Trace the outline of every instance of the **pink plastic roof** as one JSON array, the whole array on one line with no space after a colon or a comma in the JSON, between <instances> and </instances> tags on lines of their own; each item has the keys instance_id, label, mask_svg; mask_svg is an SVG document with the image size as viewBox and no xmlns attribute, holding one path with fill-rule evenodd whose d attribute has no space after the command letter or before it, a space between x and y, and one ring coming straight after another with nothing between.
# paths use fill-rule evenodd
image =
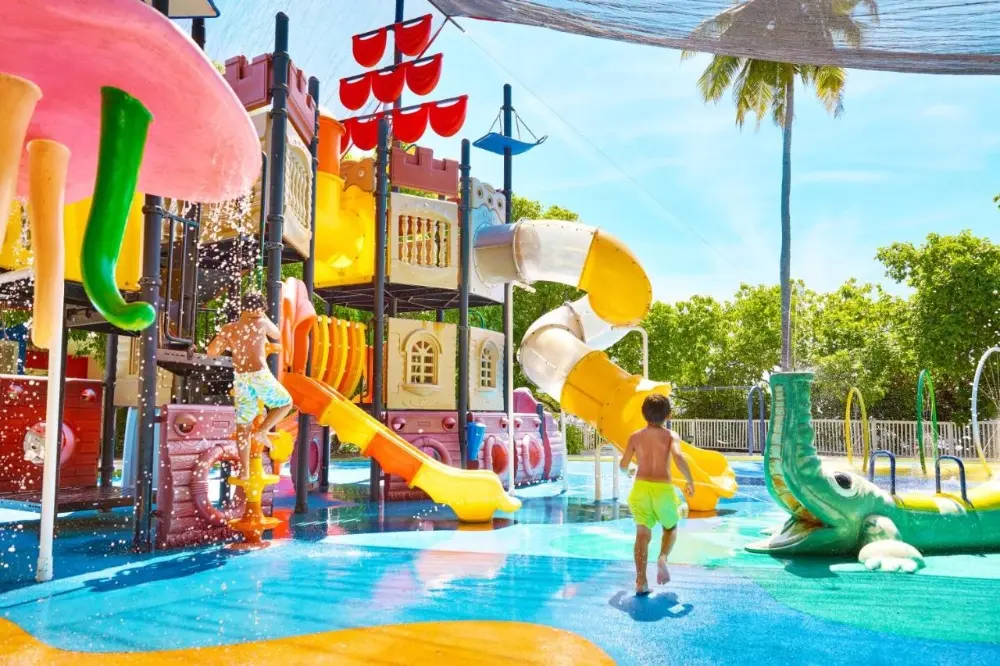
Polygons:
<instances>
[{"instance_id":1,"label":"pink plastic roof","mask_svg":"<svg viewBox=\"0 0 1000 666\"><path fill-rule=\"evenodd\" d=\"M0 5L0 70L35 82L43 92L26 139L45 138L64 142L72 152L66 198L70 203L90 196L94 187L100 127L101 86L115 86L142 100L153 116L138 185L140 192L202 202L229 200L248 191L259 175L261 164L259 139L239 99L203 52L178 27L143 3L132 0L3 0ZM27 154L22 157L18 194L27 195Z\"/></svg>"}]
</instances>

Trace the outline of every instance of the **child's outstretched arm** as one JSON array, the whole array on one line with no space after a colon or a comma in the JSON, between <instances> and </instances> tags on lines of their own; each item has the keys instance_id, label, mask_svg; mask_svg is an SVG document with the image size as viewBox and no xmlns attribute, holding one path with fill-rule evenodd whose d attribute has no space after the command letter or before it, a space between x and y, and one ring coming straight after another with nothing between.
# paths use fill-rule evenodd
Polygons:
<instances>
[{"instance_id":1,"label":"child's outstretched arm","mask_svg":"<svg viewBox=\"0 0 1000 666\"><path fill-rule=\"evenodd\" d=\"M680 471L686 480L687 485L685 492L689 497L694 495L695 486L690 467L686 459L681 450L680 439L676 434L672 433L672 446L674 461Z\"/></svg>"},{"instance_id":2,"label":"child's outstretched arm","mask_svg":"<svg viewBox=\"0 0 1000 666\"><path fill-rule=\"evenodd\" d=\"M281 331L270 319L265 317L266 324L265 325L265 334L269 339L273 340L280 341L281 337Z\"/></svg>"}]
</instances>

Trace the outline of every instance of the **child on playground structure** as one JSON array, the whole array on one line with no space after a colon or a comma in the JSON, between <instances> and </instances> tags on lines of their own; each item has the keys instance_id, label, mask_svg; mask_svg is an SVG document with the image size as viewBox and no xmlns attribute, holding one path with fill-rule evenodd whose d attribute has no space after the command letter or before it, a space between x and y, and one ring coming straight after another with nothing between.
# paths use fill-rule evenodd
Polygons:
<instances>
[{"instance_id":1,"label":"child on playground structure","mask_svg":"<svg viewBox=\"0 0 1000 666\"><path fill-rule=\"evenodd\" d=\"M243 297L243 309L238 319L224 325L218 334L209 344L208 351L209 356L219 356L227 351L231 352L233 366L235 374L234 382L237 440L240 457L240 478L247 479L249 475L249 463L253 423L259 412L259 403L263 403L268 411L256 434L257 440L267 447L270 443L267 434L292 410L292 400L290 394L277 380L267 366L267 340L280 340L280 329L265 315L265 301L258 292L250 292Z\"/></svg>"},{"instance_id":2,"label":"child on playground structure","mask_svg":"<svg viewBox=\"0 0 1000 666\"><path fill-rule=\"evenodd\" d=\"M666 560L676 540L676 527L679 519L677 495L673 486L671 474L671 458L686 479L685 494L693 496L694 484L690 469L680 450L680 437L664 425L671 414L671 403L665 395L653 394L644 399L641 411L648 425L630 436L619 466L624 471L628 470L633 455L637 458L638 470L628 501L636 526L634 553L636 572L636 595L648 595L647 567L648 549L652 535L652 529L658 522L663 528L660 552L657 562L657 584L663 585L671 580Z\"/></svg>"}]
</instances>

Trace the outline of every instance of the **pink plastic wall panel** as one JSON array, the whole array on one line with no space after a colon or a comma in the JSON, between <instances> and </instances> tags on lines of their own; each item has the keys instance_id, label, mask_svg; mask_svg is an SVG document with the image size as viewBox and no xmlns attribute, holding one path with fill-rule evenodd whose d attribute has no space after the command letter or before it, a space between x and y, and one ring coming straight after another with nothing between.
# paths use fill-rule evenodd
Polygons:
<instances>
[{"instance_id":1,"label":"pink plastic wall panel","mask_svg":"<svg viewBox=\"0 0 1000 666\"><path fill-rule=\"evenodd\" d=\"M460 467L460 453L457 426L457 413L453 411L434 412L430 411L399 411L389 413L387 422L394 431L409 442L429 455L455 467ZM409 488L404 480L391 474L385 484L386 498L392 501L427 499L427 495L417 488Z\"/></svg>"},{"instance_id":2,"label":"pink plastic wall panel","mask_svg":"<svg viewBox=\"0 0 1000 666\"><path fill-rule=\"evenodd\" d=\"M228 527L226 520L241 516L245 505L242 489L234 489L230 496L234 498L231 508L224 512L217 510L208 498L209 485L218 483L218 479L208 480L211 465L220 461L238 461L238 451L233 437L235 430L235 410L227 406L167 405L162 410L164 426L161 430L159 479L157 491L156 526L157 548L170 548L209 544L236 539L239 535ZM264 491L262 506L264 513L270 515L273 501L273 491L269 488ZM271 468L265 451L264 457L265 469Z\"/></svg>"},{"instance_id":3,"label":"pink plastic wall panel","mask_svg":"<svg viewBox=\"0 0 1000 666\"><path fill-rule=\"evenodd\" d=\"M410 187L428 191L448 197L458 196L459 164L454 160L444 158L435 160L433 149L416 146L414 155L401 150L392 152L390 165L392 184L398 187Z\"/></svg>"},{"instance_id":4,"label":"pink plastic wall panel","mask_svg":"<svg viewBox=\"0 0 1000 666\"><path fill-rule=\"evenodd\" d=\"M272 54L268 53L256 56L250 63L245 56L241 55L228 59L225 64L225 78L248 111L270 104L272 99L271 88L273 73L273 63ZM288 105L289 117L306 144L312 141L315 128L315 102L308 93L308 76L290 62L288 81Z\"/></svg>"},{"instance_id":5,"label":"pink plastic wall panel","mask_svg":"<svg viewBox=\"0 0 1000 666\"><path fill-rule=\"evenodd\" d=\"M541 421L536 413L515 413L515 485L522 485L560 478L565 467L566 448L552 415L546 412L545 419L547 430L545 439L541 435ZM457 426L457 413L448 411L435 412L425 411L394 411L388 413L387 422L394 431L413 445L434 457L456 467L461 463ZM472 414L475 421L486 426L486 432L478 459L479 468L493 470L505 484L507 480L507 419L505 413L485 412ZM412 489L400 478L390 474L385 484L387 500L395 501L427 499L427 495L418 489Z\"/></svg>"}]
</instances>

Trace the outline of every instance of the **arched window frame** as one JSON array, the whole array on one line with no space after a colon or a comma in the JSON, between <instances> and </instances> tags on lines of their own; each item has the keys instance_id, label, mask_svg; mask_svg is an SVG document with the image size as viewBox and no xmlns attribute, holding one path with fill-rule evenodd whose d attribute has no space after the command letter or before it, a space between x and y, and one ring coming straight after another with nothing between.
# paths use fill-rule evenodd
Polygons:
<instances>
[{"instance_id":1,"label":"arched window frame","mask_svg":"<svg viewBox=\"0 0 1000 666\"><path fill-rule=\"evenodd\" d=\"M496 390L499 384L500 356L500 351L496 344L492 341L487 340L482 344L479 353L479 367L477 387L479 391L492 391Z\"/></svg>"},{"instance_id":2,"label":"arched window frame","mask_svg":"<svg viewBox=\"0 0 1000 666\"><path fill-rule=\"evenodd\" d=\"M440 367L442 352L440 341L430 332L423 330L418 330L409 335L405 340L404 349L405 374L404 387L408 391L419 394L426 394L438 389L440 385ZM420 358L415 358L418 344L427 346L420 353L424 355ZM415 368L419 369L421 374L418 382L414 372ZM425 380L427 376L429 365L429 381ZM430 355L425 351L429 349Z\"/></svg>"}]
</instances>

